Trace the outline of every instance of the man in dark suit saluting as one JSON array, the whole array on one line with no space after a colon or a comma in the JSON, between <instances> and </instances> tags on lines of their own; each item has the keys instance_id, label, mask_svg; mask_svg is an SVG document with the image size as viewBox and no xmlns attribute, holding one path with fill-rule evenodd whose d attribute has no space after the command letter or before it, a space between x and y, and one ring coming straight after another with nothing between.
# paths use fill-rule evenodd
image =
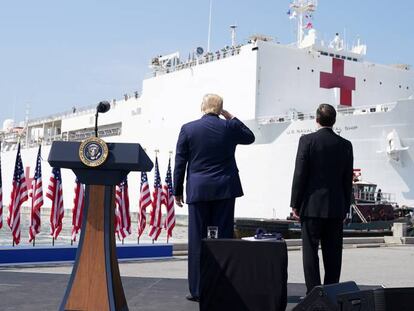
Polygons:
<instances>
[{"instance_id":1,"label":"man in dark suit saluting","mask_svg":"<svg viewBox=\"0 0 414 311\"><path fill-rule=\"evenodd\" d=\"M254 134L239 120L223 109L223 101L220 96L213 94L206 94L203 99L201 109L204 114L201 119L193 121L182 126L177 143L174 174L174 193L177 205L182 206L184 202L183 197L183 187L185 172L187 168L186 191L186 202L189 208L188 251L188 277L190 294L185 298L195 301L199 300L200 264L200 248L201 240L207 236L207 226L218 226L218 238L232 238L233 236L235 198L243 195L242 189L234 154L237 144L252 144L255 139ZM218 118L221 114L225 119Z\"/></svg>"},{"instance_id":2,"label":"man in dark suit saluting","mask_svg":"<svg viewBox=\"0 0 414 311\"><path fill-rule=\"evenodd\" d=\"M319 266L318 247L320 241L325 271L324 284L339 283L342 259L343 221L350 207L351 199L353 168L353 152L351 142L337 135L332 129L336 119L336 111L331 105L322 104L317 108L316 119L319 129L314 133L302 136L299 141L292 187L291 206L296 217L300 218L302 230L302 245L304 274L308 294L314 286L321 285Z\"/></svg>"}]
</instances>

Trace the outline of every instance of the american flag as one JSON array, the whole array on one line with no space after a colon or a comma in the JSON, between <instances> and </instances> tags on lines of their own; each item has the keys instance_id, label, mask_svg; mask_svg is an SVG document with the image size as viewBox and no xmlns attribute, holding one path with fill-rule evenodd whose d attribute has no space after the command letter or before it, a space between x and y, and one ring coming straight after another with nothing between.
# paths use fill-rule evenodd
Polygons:
<instances>
[{"instance_id":1,"label":"american flag","mask_svg":"<svg viewBox=\"0 0 414 311\"><path fill-rule=\"evenodd\" d=\"M114 213L114 230L116 235L117 233L118 239L122 239L120 237L120 225L121 221L120 214L118 207L117 202L116 203L116 205ZM116 201L116 197L115 200Z\"/></svg>"},{"instance_id":2,"label":"american flag","mask_svg":"<svg viewBox=\"0 0 414 311\"><path fill-rule=\"evenodd\" d=\"M3 224L3 200L2 202L3 197L2 192L2 182L1 165L1 149L0 152L0 229L2 228Z\"/></svg>"},{"instance_id":3,"label":"american flag","mask_svg":"<svg viewBox=\"0 0 414 311\"><path fill-rule=\"evenodd\" d=\"M80 183L78 179L76 178L75 184L75 189L74 206L72 210L72 241L76 241L77 235L78 234L80 229L81 229L82 221L84 206L84 185Z\"/></svg>"},{"instance_id":4,"label":"american flag","mask_svg":"<svg viewBox=\"0 0 414 311\"><path fill-rule=\"evenodd\" d=\"M7 218L7 223L10 228L12 232L13 238L13 242L17 245L20 241L20 210L22 203L28 199L28 192L25 175L24 176L23 165L20 150L20 144L19 142L17 152L15 165L13 178L13 182L11 196L11 201L9 207L9 214Z\"/></svg>"},{"instance_id":5,"label":"american flag","mask_svg":"<svg viewBox=\"0 0 414 311\"><path fill-rule=\"evenodd\" d=\"M141 172L141 176L140 197L139 202L138 223L138 238L141 236L144 231L146 224L146 207L151 205L151 195L149 187L148 180L146 172Z\"/></svg>"},{"instance_id":6,"label":"american flag","mask_svg":"<svg viewBox=\"0 0 414 311\"><path fill-rule=\"evenodd\" d=\"M150 215L150 230L149 235L152 240L156 240L160 234L162 229L161 224L161 220L162 216L161 209L162 195L161 180L159 172L158 164L158 160L156 156L155 164L155 168L154 187L152 202L152 207Z\"/></svg>"},{"instance_id":7,"label":"american flag","mask_svg":"<svg viewBox=\"0 0 414 311\"><path fill-rule=\"evenodd\" d=\"M32 180L32 184L31 191L30 195L32 199L31 206L31 221L29 229L29 243L33 240L40 231L41 220L40 213L41 206L43 205L43 189L42 185L41 164L41 146L39 146L38 154L37 157L34 177Z\"/></svg>"},{"instance_id":8,"label":"american flag","mask_svg":"<svg viewBox=\"0 0 414 311\"><path fill-rule=\"evenodd\" d=\"M115 231L117 234L119 239L123 239L131 233L131 222L129 206L129 202L128 187L127 178L125 178L120 184L116 186L115 199L116 203L115 218Z\"/></svg>"},{"instance_id":9,"label":"american flag","mask_svg":"<svg viewBox=\"0 0 414 311\"><path fill-rule=\"evenodd\" d=\"M51 234L55 240L57 238L62 228L62 222L64 214L62 184L61 172L60 168L53 167L52 174L50 178L50 183L49 183L46 195L52 202L52 208L50 218Z\"/></svg>"},{"instance_id":10,"label":"american flag","mask_svg":"<svg viewBox=\"0 0 414 311\"><path fill-rule=\"evenodd\" d=\"M164 185L163 186L163 195L162 202L166 207L166 216L165 223L164 225L167 231L167 238L172 236L172 231L175 226L175 219L174 202L173 189L171 171L171 159L169 159L168 167Z\"/></svg>"}]
</instances>

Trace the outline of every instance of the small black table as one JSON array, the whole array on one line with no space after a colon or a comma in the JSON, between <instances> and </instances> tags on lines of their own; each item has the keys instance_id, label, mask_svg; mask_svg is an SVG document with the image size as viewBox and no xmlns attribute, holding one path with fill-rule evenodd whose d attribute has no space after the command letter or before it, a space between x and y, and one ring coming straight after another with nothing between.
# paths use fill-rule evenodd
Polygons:
<instances>
[{"instance_id":1,"label":"small black table","mask_svg":"<svg viewBox=\"0 0 414 311\"><path fill-rule=\"evenodd\" d=\"M201 258L200 301L200 311L219 311L223 310L252 311L277 311L286 309L287 301L287 249L285 241L249 241L234 239L206 239L202 241Z\"/></svg>"}]
</instances>

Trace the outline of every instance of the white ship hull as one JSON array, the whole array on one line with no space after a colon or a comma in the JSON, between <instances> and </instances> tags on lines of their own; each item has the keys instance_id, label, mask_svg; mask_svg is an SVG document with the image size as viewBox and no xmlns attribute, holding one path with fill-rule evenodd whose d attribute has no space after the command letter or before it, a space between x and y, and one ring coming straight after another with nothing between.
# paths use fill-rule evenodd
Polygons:
<instances>
[{"instance_id":1,"label":"white ship hull","mask_svg":"<svg viewBox=\"0 0 414 311\"><path fill-rule=\"evenodd\" d=\"M265 218L285 218L289 215L290 190L298 141L300 136L316 129L316 121L304 113L314 112L318 104L325 102L338 106L341 99L340 88L327 89L320 86L320 72L332 72L333 57L322 55L317 48L300 49L267 42L258 41L244 46L232 56L208 62L201 59L188 66L144 80L142 96L113 103L110 111L100 116L100 125L109 132L104 139L109 142L139 142L153 159L157 148L159 152L160 171L164 179L170 151L175 151L175 145L181 125L199 117L202 96L206 93L217 93L224 96L224 107L242 120L256 133L255 145L237 147L237 160L245 195L236 201L236 217ZM414 164L413 160L414 104L412 97L414 86L413 71L387 66L371 64L358 59L344 59L344 76L355 77L355 88L352 92L352 107L338 114L335 128L340 135L350 140L354 145L355 168L362 169L364 179L375 182L383 191L395 193L398 204L414 205ZM37 148L34 143L40 135L44 138L43 157L43 184L47 185L51 170L46 161L50 147L47 143L54 139L81 139L82 131L87 132L94 125L94 110L76 112L29 122L26 141L27 147L22 150L23 164L30 167L30 177L33 173ZM3 147L2 160L4 204L8 203L16 149L9 145ZM65 170L63 177L65 208L72 209L73 201L74 174ZM129 179L130 198L132 210L138 210L139 174L131 173ZM389 134L395 130L397 137L390 148ZM176 214L187 214L186 208L176 208ZM151 185L153 177L150 172L149 179ZM46 198L45 205L50 204Z\"/></svg>"}]
</instances>

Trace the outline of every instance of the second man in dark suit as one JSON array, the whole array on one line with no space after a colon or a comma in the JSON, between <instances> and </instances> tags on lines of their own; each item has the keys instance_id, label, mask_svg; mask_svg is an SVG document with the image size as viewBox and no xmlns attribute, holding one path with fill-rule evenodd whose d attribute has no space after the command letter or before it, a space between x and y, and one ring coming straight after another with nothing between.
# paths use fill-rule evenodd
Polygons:
<instances>
[{"instance_id":1,"label":"second man in dark suit","mask_svg":"<svg viewBox=\"0 0 414 311\"><path fill-rule=\"evenodd\" d=\"M202 118L183 125L180 132L176 149L174 176L174 192L177 205L182 206L184 201L183 196L183 187L185 174L187 170L186 187L186 202L189 208L188 253L188 277L190 294L186 299L198 301L199 297L200 267L200 252L201 240L207 236L207 226L218 226L218 238L232 238L233 236L235 198L243 195L241 184L235 159L235 152L237 144L250 144L254 142L255 136L242 122L223 109L223 101L220 96L213 94L208 94L204 96L201 109L204 114ZM220 119L221 114L225 119Z\"/></svg>"},{"instance_id":2,"label":"second man in dark suit","mask_svg":"<svg viewBox=\"0 0 414 311\"><path fill-rule=\"evenodd\" d=\"M351 143L334 132L332 128L336 120L336 111L331 105L322 104L317 108L316 119L319 129L314 133L302 136L299 141L292 187L291 204L294 214L301 220L302 234L303 263L307 294L314 286L321 285L319 266L318 248L320 242L325 270L324 284L330 284L339 282L341 269L342 259L343 221L350 207L351 199L353 168L353 152Z\"/></svg>"}]
</instances>

